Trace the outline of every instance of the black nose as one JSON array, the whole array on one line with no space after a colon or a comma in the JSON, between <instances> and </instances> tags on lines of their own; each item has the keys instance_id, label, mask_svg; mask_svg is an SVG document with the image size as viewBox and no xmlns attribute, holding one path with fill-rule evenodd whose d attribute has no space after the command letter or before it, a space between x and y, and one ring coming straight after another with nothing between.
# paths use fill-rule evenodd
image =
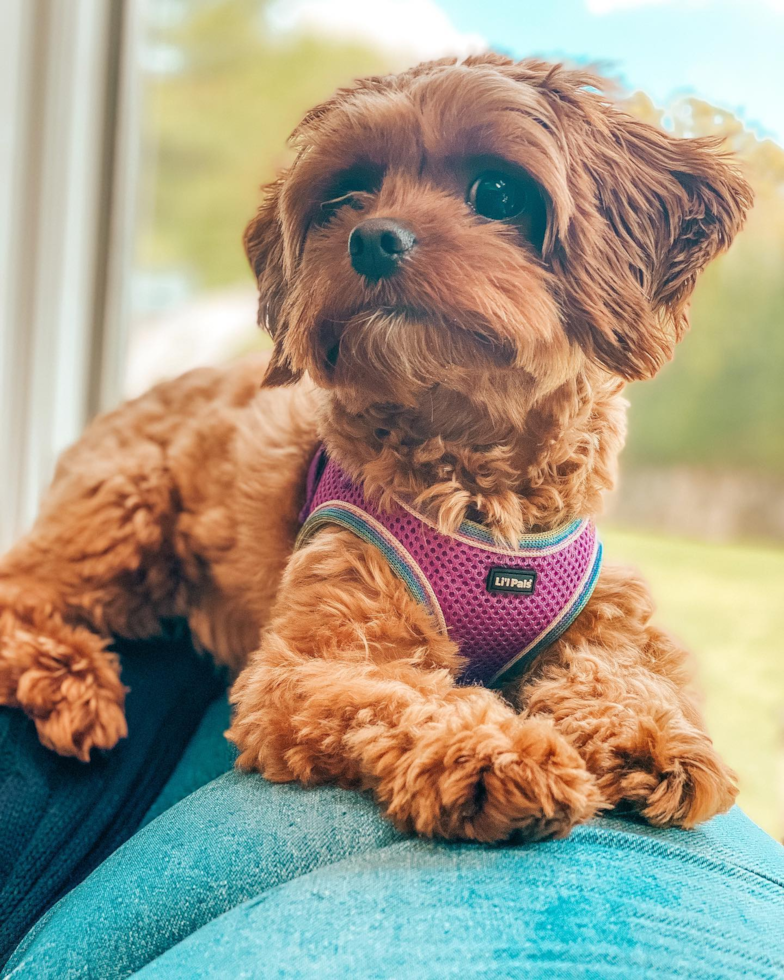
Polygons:
<instances>
[{"instance_id":1,"label":"black nose","mask_svg":"<svg viewBox=\"0 0 784 980\"><path fill-rule=\"evenodd\" d=\"M371 281L375 281L393 275L402 257L412 249L416 241L413 232L403 224L395 220L378 218L361 221L351 232L347 243L353 269Z\"/></svg>"}]
</instances>

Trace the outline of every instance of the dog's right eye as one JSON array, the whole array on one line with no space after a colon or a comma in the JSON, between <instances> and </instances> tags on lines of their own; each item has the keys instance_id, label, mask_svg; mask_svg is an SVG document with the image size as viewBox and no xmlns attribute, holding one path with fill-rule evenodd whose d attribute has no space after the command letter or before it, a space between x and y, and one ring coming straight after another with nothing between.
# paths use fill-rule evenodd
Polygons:
<instances>
[{"instance_id":1,"label":"dog's right eye","mask_svg":"<svg viewBox=\"0 0 784 980\"><path fill-rule=\"evenodd\" d=\"M494 171L486 171L478 176L471 184L468 191L468 202L476 213L491 220L503 221L520 215L525 209L528 202L528 197L525 186L511 175Z\"/></svg>"},{"instance_id":2,"label":"dog's right eye","mask_svg":"<svg viewBox=\"0 0 784 980\"><path fill-rule=\"evenodd\" d=\"M320 214L316 217L319 224L326 224L334 214L344 206L348 205L357 210L361 210L367 198L379 190L383 177L383 169L374 165L362 165L342 171L329 186L320 205Z\"/></svg>"}]
</instances>

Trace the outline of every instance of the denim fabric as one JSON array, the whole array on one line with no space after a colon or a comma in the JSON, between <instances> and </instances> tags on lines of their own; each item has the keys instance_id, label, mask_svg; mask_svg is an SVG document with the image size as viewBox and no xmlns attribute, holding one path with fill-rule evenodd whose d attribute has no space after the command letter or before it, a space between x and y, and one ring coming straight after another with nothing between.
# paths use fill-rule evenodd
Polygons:
<instances>
[{"instance_id":1,"label":"denim fabric","mask_svg":"<svg viewBox=\"0 0 784 980\"><path fill-rule=\"evenodd\" d=\"M380 818L372 801L354 792L270 785L257 776L228 773L181 802L143 829L63 900L27 935L7 966L14 980L110 980L140 971L143 978L178 977L396 978L489 977L604 977L777 978L784 976L784 850L736 810L694 832L660 831L635 822L607 817L577 830L565 841L517 847L485 847L424 842L400 836Z\"/></svg>"},{"instance_id":2,"label":"denim fabric","mask_svg":"<svg viewBox=\"0 0 784 980\"><path fill-rule=\"evenodd\" d=\"M126 977L215 917L274 886L325 865L365 851L375 850L399 837L378 815L376 805L367 797L331 788L306 790L294 785L273 786L254 774L230 772L190 796L142 829L43 917L22 941L0 976L38 980L70 980L87 977L102 980Z\"/></svg>"},{"instance_id":3,"label":"denim fabric","mask_svg":"<svg viewBox=\"0 0 784 980\"><path fill-rule=\"evenodd\" d=\"M574 832L565 842L493 848L423 842L401 836L382 820L369 798L330 788L314 790L268 784L259 777L230 772L184 799L186 793L231 765L234 750L223 740L229 712L224 696L212 703L171 779L144 820L152 821L55 907L26 935L1 976L37 980L112 979L140 972L142 977L321 977L437 978L455 976L558 978L692 977L697 978L784 978L784 850L736 809L694 832L662 831L628 820L605 818Z\"/></svg>"},{"instance_id":4,"label":"denim fabric","mask_svg":"<svg viewBox=\"0 0 784 980\"><path fill-rule=\"evenodd\" d=\"M351 977L418 980L474 977L542 980L670 978L747 978L779 980L784 976L784 858L768 860L764 853L773 842L761 842L761 861L713 854L707 838L705 847L682 844L677 835L629 833L618 821L606 821L577 831L567 841L520 848L487 849L407 840L320 869L269 890L214 921L137 973L138 979L284 977L288 980L340 980ZM738 811L720 822L744 844L756 834ZM778 884L760 869L775 870L778 863Z\"/></svg>"}]
</instances>

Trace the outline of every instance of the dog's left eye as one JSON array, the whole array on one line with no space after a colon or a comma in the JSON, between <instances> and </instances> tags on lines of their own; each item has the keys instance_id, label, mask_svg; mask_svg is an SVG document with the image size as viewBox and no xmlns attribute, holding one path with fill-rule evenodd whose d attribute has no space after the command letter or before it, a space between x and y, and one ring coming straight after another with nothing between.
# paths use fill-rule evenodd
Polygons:
<instances>
[{"instance_id":1,"label":"dog's left eye","mask_svg":"<svg viewBox=\"0 0 784 980\"><path fill-rule=\"evenodd\" d=\"M491 220L504 220L517 216L525 209L527 202L527 191L521 182L510 175L494 171L488 171L478 176L469 187L467 200L476 213Z\"/></svg>"}]
</instances>

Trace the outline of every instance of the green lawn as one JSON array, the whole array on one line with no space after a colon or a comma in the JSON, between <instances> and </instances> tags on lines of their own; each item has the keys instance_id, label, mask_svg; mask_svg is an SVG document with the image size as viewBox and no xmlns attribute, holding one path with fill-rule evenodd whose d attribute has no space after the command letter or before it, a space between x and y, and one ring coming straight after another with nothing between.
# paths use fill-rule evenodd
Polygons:
<instances>
[{"instance_id":1,"label":"green lawn","mask_svg":"<svg viewBox=\"0 0 784 980\"><path fill-rule=\"evenodd\" d=\"M627 562L641 568L651 584L658 604L658 620L686 643L697 657L699 689L704 693L707 725L718 749L739 774L741 790L739 803L749 816L778 840L784 838L784 551L751 546L710 544L604 527L602 535L607 559Z\"/></svg>"}]
</instances>

